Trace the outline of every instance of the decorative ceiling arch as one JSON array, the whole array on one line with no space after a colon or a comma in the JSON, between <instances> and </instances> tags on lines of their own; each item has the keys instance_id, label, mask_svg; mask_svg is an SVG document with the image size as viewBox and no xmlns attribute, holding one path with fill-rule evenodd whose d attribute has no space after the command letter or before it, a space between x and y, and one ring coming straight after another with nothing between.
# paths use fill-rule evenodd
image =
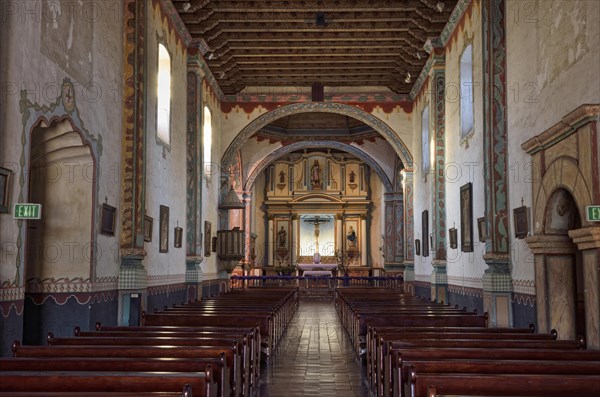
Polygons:
<instances>
[{"instance_id":1,"label":"decorative ceiling arch","mask_svg":"<svg viewBox=\"0 0 600 397\"><path fill-rule=\"evenodd\" d=\"M341 150L356 156L372 168L380 178L385 188L386 192L393 192L393 186L390 180L381 167L373 158L354 146L335 141L305 141L303 142L298 142L282 147L263 158L249 174L244 183L244 191L249 191L253 185L258 175L272 162L285 155L298 150L318 148L327 149L331 148Z\"/></svg>"},{"instance_id":2,"label":"decorative ceiling arch","mask_svg":"<svg viewBox=\"0 0 600 397\"><path fill-rule=\"evenodd\" d=\"M293 114L313 112L319 112L336 113L349 116L361 121L370 126L381 134L393 148L407 168L412 168L413 161L412 156L406 145L388 125L378 118L356 107L344 104L327 102L313 102L309 103L296 103L280 107L264 114L258 117L245 126L237 136L233 140L223 155L221 163L223 170L227 169L235 158L235 154L250 137L265 126L273 121Z\"/></svg>"}]
</instances>

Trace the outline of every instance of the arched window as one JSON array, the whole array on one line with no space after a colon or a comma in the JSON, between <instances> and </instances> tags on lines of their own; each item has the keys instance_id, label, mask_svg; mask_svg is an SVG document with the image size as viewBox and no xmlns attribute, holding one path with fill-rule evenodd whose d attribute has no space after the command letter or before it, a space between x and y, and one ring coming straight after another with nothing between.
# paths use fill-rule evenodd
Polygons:
<instances>
[{"instance_id":1,"label":"arched window","mask_svg":"<svg viewBox=\"0 0 600 397\"><path fill-rule=\"evenodd\" d=\"M165 46L159 43L158 48L158 65L157 88L157 135L158 139L168 145L170 145L170 118L171 96L171 58Z\"/></svg>"},{"instance_id":2,"label":"arched window","mask_svg":"<svg viewBox=\"0 0 600 397\"><path fill-rule=\"evenodd\" d=\"M210 110L208 106L204 106L203 123L203 147L204 167L204 171L207 178L211 178L210 177L213 171L211 161L212 137L212 125L211 114Z\"/></svg>"},{"instance_id":3,"label":"arched window","mask_svg":"<svg viewBox=\"0 0 600 397\"><path fill-rule=\"evenodd\" d=\"M464 50L460 59L460 86L461 90L460 101L460 136L463 138L473 131L474 125L474 120L473 105L474 101L473 78L473 65L472 46L470 43Z\"/></svg>"},{"instance_id":4,"label":"arched window","mask_svg":"<svg viewBox=\"0 0 600 397\"><path fill-rule=\"evenodd\" d=\"M429 124L429 109L427 105L423 110L422 115L422 170L424 174L430 170L430 147Z\"/></svg>"}]
</instances>

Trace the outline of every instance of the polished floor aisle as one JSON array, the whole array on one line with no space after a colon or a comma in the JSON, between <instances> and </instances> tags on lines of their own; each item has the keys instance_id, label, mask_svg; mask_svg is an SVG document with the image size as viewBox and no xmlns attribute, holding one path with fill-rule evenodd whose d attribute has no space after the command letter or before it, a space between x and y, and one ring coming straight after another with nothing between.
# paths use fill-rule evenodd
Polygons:
<instances>
[{"instance_id":1,"label":"polished floor aisle","mask_svg":"<svg viewBox=\"0 0 600 397\"><path fill-rule=\"evenodd\" d=\"M297 397L301 396L362 397L370 396L365 381L364 370L355 358L350 341L337 316L332 301L306 301L302 300L298 310L274 354L261 375L260 397Z\"/></svg>"}]
</instances>

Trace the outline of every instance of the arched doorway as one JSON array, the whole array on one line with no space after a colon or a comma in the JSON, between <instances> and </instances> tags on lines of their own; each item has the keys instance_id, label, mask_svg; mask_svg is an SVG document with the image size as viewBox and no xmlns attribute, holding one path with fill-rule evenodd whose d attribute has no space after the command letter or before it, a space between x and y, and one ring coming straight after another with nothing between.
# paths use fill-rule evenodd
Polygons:
<instances>
[{"instance_id":1,"label":"arched doorway","mask_svg":"<svg viewBox=\"0 0 600 397\"><path fill-rule=\"evenodd\" d=\"M89 145L85 143L80 132L75 129L68 118L49 122L41 121L31 130L29 158L28 202L42 204L41 220L26 220L25 267L25 303L23 339L25 343L34 344L43 343L47 330L59 335L69 334L75 325L89 324L89 312L86 305L82 305L72 296L63 296L65 292L82 292L69 290L71 285L89 283L92 276L94 252L95 197L96 185L96 162ZM58 317L66 305L71 318ZM66 290L55 290L61 282Z\"/></svg>"},{"instance_id":2,"label":"arched doorway","mask_svg":"<svg viewBox=\"0 0 600 397\"><path fill-rule=\"evenodd\" d=\"M598 301L600 273L598 266L600 255L600 227L585 217L588 206L598 203L600 199L597 153L592 148L598 147L597 123L600 105L582 105L563 117L561 121L522 144L522 148L532 156L532 207L533 235L525 239L534 256L537 323L539 333L545 333L556 327L560 339L575 338L578 334L585 335L587 348L600 349L600 332L598 327L600 316Z\"/></svg>"}]
</instances>

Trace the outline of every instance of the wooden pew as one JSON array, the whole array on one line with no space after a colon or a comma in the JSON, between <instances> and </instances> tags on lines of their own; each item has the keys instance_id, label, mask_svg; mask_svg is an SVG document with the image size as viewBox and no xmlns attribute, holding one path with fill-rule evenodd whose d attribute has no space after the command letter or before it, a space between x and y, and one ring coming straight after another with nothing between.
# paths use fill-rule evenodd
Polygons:
<instances>
[{"instance_id":1,"label":"wooden pew","mask_svg":"<svg viewBox=\"0 0 600 397\"><path fill-rule=\"evenodd\" d=\"M223 353L220 358L211 359L155 358L136 359L128 358L108 358L64 357L8 358L0 358L0 372L5 371L80 371L117 372L146 372L155 371L178 372L203 372L209 364L213 371L213 380L217 389L217 397L229 397L231 393L229 383L229 369L226 364L225 357Z\"/></svg>"},{"instance_id":2,"label":"wooden pew","mask_svg":"<svg viewBox=\"0 0 600 397\"><path fill-rule=\"evenodd\" d=\"M516 333L483 332L457 333L437 333L397 332L390 333L382 332L373 332L376 336L376 342L370 341L372 351L368 349L367 362L367 374L370 386L380 388L379 395L383 394L385 385L389 384L391 380L391 360L387 353L389 349L401 350L402 346L418 345L442 347L481 347L500 348L521 347L526 348L530 347L545 348L580 348L577 342L564 341L554 344L555 336L548 334Z\"/></svg>"},{"instance_id":3,"label":"wooden pew","mask_svg":"<svg viewBox=\"0 0 600 397\"><path fill-rule=\"evenodd\" d=\"M192 391L190 385L185 385L182 392L92 392L88 391L84 392L67 392L63 391L57 392L50 392L46 391L42 392L14 392L0 391L0 397L193 397Z\"/></svg>"},{"instance_id":4,"label":"wooden pew","mask_svg":"<svg viewBox=\"0 0 600 397\"><path fill-rule=\"evenodd\" d=\"M403 363L408 375L414 372L421 374L430 373L460 373L468 377L470 373L481 374L530 374L561 375L565 374L580 375L600 375L600 361L576 361L536 360L488 360L484 359L470 360L465 360L453 359L451 360L413 360ZM394 385L394 389L390 391L390 395L401 396L405 396L405 386L408 386L407 377L403 381L403 385Z\"/></svg>"},{"instance_id":5,"label":"wooden pew","mask_svg":"<svg viewBox=\"0 0 600 397\"><path fill-rule=\"evenodd\" d=\"M208 368L204 373L154 372L103 372L47 371L40 372L32 371L0 371L0 383L3 392L129 392L175 392L183 390L184 385L190 385L194 396L216 397L216 390L211 389L212 377L212 371Z\"/></svg>"},{"instance_id":6,"label":"wooden pew","mask_svg":"<svg viewBox=\"0 0 600 397\"><path fill-rule=\"evenodd\" d=\"M193 358L197 359L208 358L220 358L224 354L227 365L230 369L230 388L232 396L242 396L241 363L241 356L235 344L229 347L222 346L216 347L176 346L54 346L22 346L17 340L12 345L13 357L54 357L59 358L74 357L137 358Z\"/></svg>"},{"instance_id":7,"label":"wooden pew","mask_svg":"<svg viewBox=\"0 0 600 397\"><path fill-rule=\"evenodd\" d=\"M271 316L248 316L241 313L221 314L192 314L188 315L178 314L167 314L163 313L151 314L143 313L142 322L142 326L177 326L188 327L207 326L217 325L221 327L253 327L258 325L263 343L263 352L268 356L275 346L276 342L273 320Z\"/></svg>"},{"instance_id":8,"label":"wooden pew","mask_svg":"<svg viewBox=\"0 0 600 397\"><path fill-rule=\"evenodd\" d=\"M429 374L411 373L411 397L427 397L432 395L489 396L527 396L560 397L572 396L585 397L597 397L600 393L600 375L582 375L562 374L561 376L551 375L530 374L524 375L516 374ZM428 389L432 385L435 391Z\"/></svg>"},{"instance_id":9,"label":"wooden pew","mask_svg":"<svg viewBox=\"0 0 600 397\"><path fill-rule=\"evenodd\" d=\"M252 327L231 327L209 326L188 327L176 326L105 326L98 322L95 325L95 331L81 331L80 327L75 327L74 336L108 336L112 335L137 336L145 335L160 336L177 336L175 337L223 335L227 337L248 334L250 337L250 348L251 354L257 364L253 371L257 382L260 375L261 347L261 337L259 325Z\"/></svg>"},{"instance_id":10,"label":"wooden pew","mask_svg":"<svg viewBox=\"0 0 600 397\"><path fill-rule=\"evenodd\" d=\"M80 337L172 337L180 338L205 337L244 338L246 334L249 345L248 349L250 353L250 387L257 387L260 375L260 362L261 358L260 345L260 334L258 328L234 328L212 327L181 328L179 327L148 327L130 326L104 327L100 323L96 323L96 327L97 331L81 331L80 327L75 327L74 331L74 335Z\"/></svg>"},{"instance_id":11,"label":"wooden pew","mask_svg":"<svg viewBox=\"0 0 600 397\"><path fill-rule=\"evenodd\" d=\"M514 349L462 348L423 348L417 347L390 351L391 363L391 384L384 385L389 389L384 390L384 395L399 395L398 390L401 384L406 383L409 378L409 373L404 363L427 360L434 361L457 360L485 360L494 362L508 360L545 361L555 361L559 362L566 361L588 362L600 361L600 351L570 349L566 350L560 349Z\"/></svg>"}]
</instances>

